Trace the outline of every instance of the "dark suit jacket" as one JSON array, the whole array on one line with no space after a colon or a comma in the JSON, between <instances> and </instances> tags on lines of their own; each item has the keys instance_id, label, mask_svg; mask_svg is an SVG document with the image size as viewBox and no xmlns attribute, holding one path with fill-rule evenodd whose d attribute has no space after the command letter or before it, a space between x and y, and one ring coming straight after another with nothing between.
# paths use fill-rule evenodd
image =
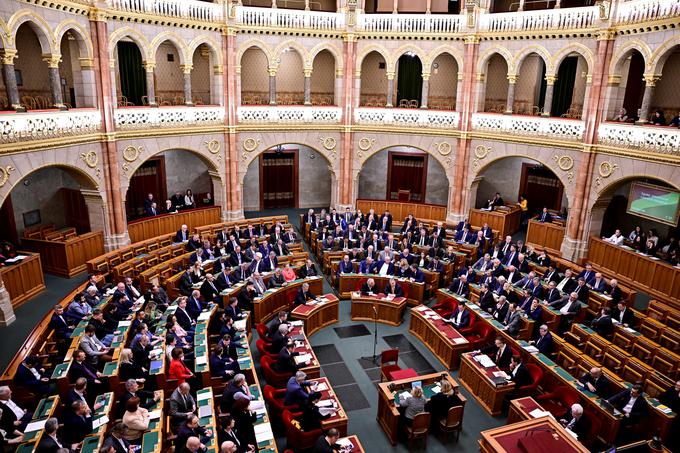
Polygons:
<instances>
[{"instance_id":1,"label":"dark suit jacket","mask_svg":"<svg viewBox=\"0 0 680 453\"><path fill-rule=\"evenodd\" d=\"M588 383L592 384L595 388L595 392L599 397L605 398L609 395L610 389L609 380L605 375L601 375L597 380L593 379L590 374L586 374L578 381L584 385Z\"/></svg>"},{"instance_id":2,"label":"dark suit jacket","mask_svg":"<svg viewBox=\"0 0 680 453\"><path fill-rule=\"evenodd\" d=\"M578 300L582 302L587 303L589 296L589 288L585 285L579 288L578 284L572 290L571 292L575 292L578 291Z\"/></svg>"},{"instance_id":3,"label":"dark suit jacket","mask_svg":"<svg viewBox=\"0 0 680 453\"><path fill-rule=\"evenodd\" d=\"M335 449L334 450L334 445L329 445L325 437L326 436L321 435L317 440L312 451L312 453L334 453Z\"/></svg>"},{"instance_id":4,"label":"dark suit jacket","mask_svg":"<svg viewBox=\"0 0 680 453\"><path fill-rule=\"evenodd\" d=\"M575 423L571 430L577 435L579 440L582 441L587 438L587 436L590 431L591 427L591 423L587 416L584 413ZM573 417L571 413L571 409L568 409L565 414L560 417L560 419L568 420L566 422L570 422Z\"/></svg>"},{"instance_id":5,"label":"dark suit jacket","mask_svg":"<svg viewBox=\"0 0 680 453\"><path fill-rule=\"evenodd\" d=\"M59 445L55 442L53 438L45 434L43 434L36 450L35 449L36 453L55 453L60 449ZM61 446L68 448L66 443L65 443L60 439Z\"/></svg>"},{"instance_id":6,"label":"dark suit jacket","mask_svg":"<svg viewBox=\"0 0 680 453\"><path fill-rule=\"evenodd\" d=\"M499 349L494 344L482 350L482 352L488 355L496 364L500 368L506 368L509 366L512 356L512 351L509 345L505 345L505 347L499 358L498 353Z\"/></svg>"},{"instance_id":7,"label":"dark suit jacket","mask_svg":"<svg viewBox=\"0 0 680 453\"><path fill-rule=\"evenodd\" d=\"M202 298L207 301L211 301L219 296L219 289L217 286L215 281L212 282L214 289L210 284L210 282L206 279L201 286L200 291Z\"/></svg>"},{"instance_id":8,"label":"dark suit jacket","mask_svg":"<svg viewBox=\"0 0 680 453\"><path fill-rule=\"evenodd\" d=\"M385 286L383 293L388 294L392 294L392 293L397 297L403 297L404 295L403 288L402 290L401 284L400 286L398 282L395 282L395 286L394 291L393 293L390 287L389 281L388 281Z\"/></svg>"},{"instance_id":9,"label":"dark suit jacket","mask_svg":"<svg viewBox=\"0 0 680 453\"><path fill-rule=\"evenodd\" d=\"M86 436L92 432L92 417L81 417L74 414L69 414L64 421L64 440L70 444L81 442Z\"/></svg>"},{"instance_id":10,"label":"dark suit jacket","mask_svg":"<svg viewBox=\"0 0 680 453\"><path fill-rule=\"evenodd\" d=\"M300 305L304 305L307 301L315 299L316 296L311 293L310 291L304 292L302 288L300 288L297 293L295 300L295 304L296 306Z\"/></svg>"},{"instance_id":11,"label":"dark suit jacket","mask_svg":"<svg viewBox=\"0 0 680 453\"><path fill-rule=\"evenodd\" d=\"M308 270L306 265L301 268L299 272L299 274L300 278L304 278L317 275L317 271L313 263L309 270Z\"/></svg>"},{"instance_id":12,"label":"dark suit jacket","mask_svg":"<svg viewBox=\"0 0 680 453\"><path fill-rule=\"evenodd\" d=\"M294 359L295 355L296 356L300 354L296 352L290 353L287 348L283 347L277 356L277 361L274 365L277 372L284 373L290 373L290 375L294 374L299 368Z\"/></svg>"},{"instance_id":13,"label":"dark suit jacket","mask_svg":"<svg viewBox=\"0 0 680 453\"><path fill-rule=\"evenodd\" d=\"M465 282L458 278L453 280L448 289L449 291L460 295L466 299L469 295L469 283Z\"/></svg>"},{"instance_id":14,"label":"dark suit jacket","mask_svg":"<svg viewBox=\"0 0 680 453\"><path fill-rule=\"evenodd\" d=\"M511 379L515 384L517 388L532 384L532 378L526 366L522 362L518 367L514 376L510 372Z\"/></svg>"},{"instance_id":15,"label":"dark suit jacket","mask_svg":"<svg viewBox=\"0 0 680 453\"><path fill-rule=\"evenodd\" d=\"M629 419L629 423L632 424L637 423L647 410L647 403L644 397L641 394L636 400L632 408ZM607 400L621 412L630 399L631 392L630 389L625 389Z\"/></svg>"},{"instance_id":16,"label":"dark suit jacket","mask_svg":"<svg viewBox=\"0 0 680 453\"><path fill-rule=\"evenodd\" d=\"M592 320L591 326L597 333L604 337L609 337L613 333L614 327L611 316L601 316Z\"/></svg>"},{"instance_id":17,"label":"dark suit jacket","mask_svg":"<svg viewBox=\"0 0 680 453\"><path fill-rule=\"evenodd\" d=\"M559 310L567 304L569 300L569 296L567 295L562 298L555 301L549 304L552 307ZM577 303L572 304L569 310L570 314L574 315L579 312L580 306L580 302L576 301Z\"/></svg>"},{"instance_id":18,"label":"dark suit jacket","mask_svg":"<svg viewBox=\"0 0 680 453\"><path fill-rule=\"evenodd\" d=\"M634 314L631 309L626 307L625 311L623 313L623 319L622 323L630 325L634 324ZM611 318L621 323L621 312L618 307L614 307L611 314Z\"/></svg>"},{"instance_id":19,"label":"dark suit jacket","mask_svg":"<svg viewBox=\"0 0 680 453\"><path fill-rule=\"evenodd\" d=\"M124 439L121 439L125 447L124 449L119 441L111 436L109 436L103 443L104 448L100 451L108 451L108 449L111 445L114 449L115 453L129 453L129 448L130 442Z\"/></svg>"},{"instance_id":20,"label":"dark suit jacket","mask_svg":"<svg viewBox=\"0 0 680 453\"><path fill-rule=\"evenodd\" d=\"M192 282L191 277L188 272L184 272L181 276L179 280L179 291L182 295L186 296L190 296L192 291Z\"/></svg>"},{"instance_id":21,"label":"dark suit jacket","mask_svg":"<svg viewBox=\"0 0 680 453\"><path fill-rule=\"evenodd\" d=\"M372 293L376 294L380 291L379 290L377 286L378 285L374 285L372 289L370 289L367 282L364 282L361 288L361 294L364 295L368 295L369 292L374 292Z\"/></svg>"},{"instance_id":22,"label":"dark suit jacket","mask_svg":"<svg viewBox=\"0 0 680 453\"><path fill-rule=\"evenodd\" d=\"M536 341L535 346L540 352L546 355L552 352L553 344L552 334L549 331L545 336L541 337L540 334Z\"/></svg>"},{"instance_id":23,"label":"dark suit jacket","mask_svg":"<svg viewBox=\"0 0 680 453\"><path fill-rule=\"evenodd\" d=\"M453 322L454 327L458 329L464 328L468 326L470 322L470 315L468 310L463 310L460 323L456 323L457 318L461 307L457 307L452 313L449 319Z\"/></svg>"},{"instance_id":24,"label":"dark suit jacket","mask_svg":"<svg viewBox=\"0 0 680 453\"><path fill-rule=\"evenodd\" d=\"M178 323L184 330L188 331L193 330L192 325L192 320L188 312L186 313L182 310L179 309L175 311L176 319Z\"/></svg>"}]
</instances>

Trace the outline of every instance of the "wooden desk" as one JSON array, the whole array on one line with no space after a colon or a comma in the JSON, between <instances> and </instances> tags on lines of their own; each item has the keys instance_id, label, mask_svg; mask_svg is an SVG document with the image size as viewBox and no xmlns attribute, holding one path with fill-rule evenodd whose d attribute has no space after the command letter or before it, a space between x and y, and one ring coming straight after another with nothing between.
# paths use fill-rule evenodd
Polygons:
<instances>
[{"instance_id":1,"label":"wooden desk","mask_svg":"<svg viewBox=\"0 0 680 453\"><path fill-rule=\"evenodd\" d=\"M13 264L7 264L0 269L0 279L3 283L9 294L13 309L15 309L36 295L45 290L45 284L43 271L39 254L28 252L17 252L27 257Z\"/></svg>"},{"instance_id":2,"label":"wooden desk","mask_svg":"<svg viewBox=\"0 0 680 453\"><path fill-rule=\"evenodd\" d=\"M374 321L374 306L377 310L377 322L390 325L397 326L401 325L407 300L403 297L387 299L384 294L380 294L372 296L368 295L362 296L360 292L351 292L351 320Z\"/></svg>"},{"instance_id":3,"label":"wooden desk","mask_svg":"<svg viewBox=\"0 0 680 453\"><path fill-rule=\"evenodd\" d=\"M291 318L303 321L305 330L307 336L311 336L319 330L339 321L339 300L334 294L326 294L320 298L321 299L313 304L308 301L308 305L299 305L290 312Z\"/></svg>"},{"instance_id":4,"label":"wooden desk","mask_svg":"<svg viewBox=\"0 0 680 453\"><path fill-rule=\"evenodd\" d=\"M445 221L446 217L446 206L412 202L404 202L380 200L362 199L356 200L356 208L367 214L373 208L379 217L385 210L389 210L393 217L393 223L398 222L402 222L410 213L417 219L428 219L438 221Z\"/></svg>"},{"instance_id":5,"label":"wooden desk","mask_svg":"<svg viewBox=\"0 0 680 453\"><path fill-rule=\"evenodd\" d=\"M421 340L426 347L449 369L453 370L458 368L460 363L460 354L469 349L469 343L466 338L457 331L451 324L444 322L438 314L426 306L422 305L411 310L411 319L409 328L409 332Z\"/></svg>"},{"instance_id":6,"label":"wooden desk","mask_svg":"<svg viewBox=\"0 0 680 453\"><path fill-rule=\"evenodd\" d=\"M197 415L201 407L210 407L210 415L207 415L199 419L200 426L207 430L212 432L209 441L205 443L206 450L207 452L218 453L220 450L220 446L217 439L217 415L215 403L215 399L212 388L204 388L196 392Z\"/></svg>"},{"instance_id":7,"label":"wooden desk","mask_svg":"<svg viewBox=\"0 0 680 453\"><path fill-rule=\"evenodd\" d=\"M190 230L195 227L210 224L214 224L220 221L221 209L219 206L213 206L180 211L175 214L165 214L146 218L134 221L128 223L128 232L131 242L134 243L165 234L177 232L184 223L189 226Z\"/></svg>"},{"instance_id":8,"label":"wooden desk","mask_svg":"<svg viewBox=\"0 0 680 453\"><path fill-rule=\"evenodd\" d=\"M464 353L461 357L459 377L461 383L474 397L487 412L493 416L500 415L503 401L508 394L515 390L515 384L511 382L497 385L491 380L493 373L500 371L498 367L484 368L474 359L473 353Z\"/></svg>"},{"instance_id":9,"label":"wooden desk","mask_svg":"<svg viewBox=\"0 0 680 453\"><path fill-rule=\"evenodd\" d=\"M360 291L362 285L370 278L374 278L377 288L384 288L392 276L383 276L368 274L341 274L339 281L339 290L341 299L349 299L353 291ZM402 288L404 295L407 300L409 306L414 306L422 304L424 299L424 294L425 284L411 281L407 279L396 279Z\"/></svg>"},{"instance_id":10,"label":"wooden desk","mask_svg":"<svg viewBox=\"0 0 680 453\"><path fill-rule=\"evenodd\" d=\"M486 222L492 230L497 230L501 239L508 235L512 235L519 230L521 221L521 210L518 206L514 205L495 209L494 211L490 211L479 209L470 209L469 222L476 230L481 228Z\"/></svg>"},{"instance_id":11,"label":"wooden desk","mask_svg":"<svg viewBox=\"0 0 680 453\"><path fill-rule=\"evenodd\" d=\"M450 382L464 406L466 401L465 397L458 392L458 384L447 371L442 373L436 373L395 381L379 383L378 388L378 407L377 420L392 445L396 445L398 438L400 412L396 402L396 397L401 390L410 390L412 387L412 383L420 381L424 392L424 396L428 399L435 393L433 389L438 386L438 383L444 379Z\"/></svg>"},{"instance_id":12,"label":"wooden desk","mask_svg":"<svg viewBox=\"0 0 680 453\"><path fill-rule=\"evenodd\" d=\"M300 355L305 354L311 354L311 359L309 364L299 370L306 374L309 379L320 378L320 364L302 327L298 326L293 326L288 336L295 341L295 347L294 352L300 353Z\"/></svg>"},{"instance_id":13,"label":"wooden desk","mask_svg":"<svg viewBox=\"0 0 680 453\"><path fill-rule=\"evenodd\" d=\"M287 286L275 289L267 290L263 296L254 300L253 317L253 321L255 324L268 321L281 310L288 310L293 303L298 291L304 282L309 283L309 291L313 294L321 294L323 287L322 277L317 276L291 281Z\"/></svg>"},{"instance_id":14,"label":"wooden desk","mask_svg":"<svg viewBox=\"0 0 680 453\"><path fill-rule=\"evenodd\" d=\"M565 232L565 227L566 226L554 223L543 223L533 219L530 219L528 223L527 233L525 241L527 245L532 245L538 249L546 249L549 254L554 255L560 255L561 245L562 244Z\"/></svg>"},{"instance_id":15,"label":"wooden desk","mask_svg":"<svg viewBox=\"0 0 680 453\"><path fill-rule=\"evenodd\" d=\"M353 447L347 453L364 453L367 451L363 447L357 435L353 435L343 438L337 440L336 443L343 446L347 445L351 445Z\"/></svg>"},{"instance_id":16,"label":"wooden desk","mask_svg":"<svg viewBox=\"0 0 680 453\"><path fill-rule=\"evenodd\" d=\"M617 246L597 237L591 237L589 241L588 261L592 262L596 270L603 269L606 273L615 275L621 282L669 303L676 309L680 308L680 269L672 266L664 261L645 256L628 247Z\"/></svg>"},{"instance_id":17,"label":"wooden desk","mask_svg":"<svg viewBox=\"0 0 680 453\"><path fill-rule=\"evenodd\" d=\"M529 413L537 409L543 411L545 411L543 407L531 397L524 397L517 399L511 400L509 408L507 425L526 420L530 420L534 418Z\"/></svg>"},{"instance_id":18,"label":"wooden desk","mask_svg":"<svg viewBox=\"0 0 680 453\"><path fill-rule=\"evenodd\" d=\"M348 419L347 415L342 406L341 403L333 390L327 378L323 377L312 379L309 381L319 383L319 389L317 389L321 394L321 400L333 400L338 410L333 416L321 421L322 427L324 431L334 428L339 430L341 436L347 436Z\"/></svg>"},{"instance_id":19,"label":"wooden desk","mask_svg":"<svg viewBox=\"0 0 680 453\"><path fill-rule=\"evenodd\" d=\"M589 453L587 449L571 435L553 418L547 416L536 419L528 420L480 432L482 438L478 441L480 446L480 453L534 453L550 451L564 453Z\"/></svg>"},{"instance_id":20,"label":"wooden desk","mask_svg":"<svg viewBox=\"0 0 680 453\"><path fill-rule=\"evenodd\" d=\"M44 271L66 278L72 278L76 275L83 272L87 269L87 261L92 259L104 253L103 234L102 230L97 232L85 233L72 238L59 241L51 241L39 239L22 238L22 246L41 255L41 263Z\"/></svg>"}]
</instances>

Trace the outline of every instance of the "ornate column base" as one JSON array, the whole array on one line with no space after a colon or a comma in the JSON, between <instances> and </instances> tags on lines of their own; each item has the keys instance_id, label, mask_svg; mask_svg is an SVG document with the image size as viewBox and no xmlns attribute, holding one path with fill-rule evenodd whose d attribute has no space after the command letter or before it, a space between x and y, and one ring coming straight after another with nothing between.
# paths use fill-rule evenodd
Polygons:
<instances>
[{"instance_id":1,"label":"ornate column base","mask_svg":"<svg viewBox=\"0 0 680 453\"><path fill-rule=\"evenodd\" d=\"M446 224L450 226L454 226L458 224L460 222L466 219L466 215L458 213L448 212L447 213L446 220Z\"/></svg>"},{"instance_id":2,"label":"ornate column base","mask_svg":"<svg viewBox=\"0 0 680 453\"><path fill-rule=\"evenodd\" d=\"M336 207L335 208L339 213L341 212L345 213L346 208L349 208L353 213L354 211L354 205L350 204L338 204L334 206Z\"/></svg>"},{"instance_id":3,"label":"ornate column base","mask_svg":"<svg viewBox=\"0 0 680 453\"><path fill-rule=\"evenodd\" d=\"M106 252L120 248L128 245L131 243L129 235L126 229L125 233L121 234L105 235L104 240L104 246Z\"/></svg>"},{"instance_id":4,"label":"ornate column base","mask_svg":"<svg viewBox=\"0 0 680 453\"><path fill-rule=\"evenodd\" d=\"M565 237L563 240L560 251L563 258L578 263L587 256L588 248L588 241L575 240Z\"/></svg>"},{"instance_id":5,"label":"ornate column base","mask_svg":"<svg viewBox=\"0 0 680 453\"><path fill-rule=\"evenodd\" d=\"M9 294L6 290L1 279L0 282L0 326L3 327L8 326L13 323L16 319L15 313L14 313Z\"/></svg>"},{"instance_id":6,"label":"ornate column base","mask_svg":"<svg viewBox=\"0 0 680 453\"><path fill-rule=\"evenodd\" d=\"M244 212L242 209L237 209L239 210L225 211L225 215L226 215L228 221L241 220L245 219Z\"/></svg>"}]
</instances>

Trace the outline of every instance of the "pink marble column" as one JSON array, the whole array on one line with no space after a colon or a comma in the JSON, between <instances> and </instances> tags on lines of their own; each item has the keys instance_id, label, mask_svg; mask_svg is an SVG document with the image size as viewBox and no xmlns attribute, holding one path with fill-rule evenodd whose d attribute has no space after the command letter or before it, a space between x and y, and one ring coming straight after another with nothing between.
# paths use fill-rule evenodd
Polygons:
<instances>
[{"instance_id":1,"label":"pink marble column","mask_svg":"<svg viewBox=\"0 0 680 453\"><path fill-rule=\"evenodd\" d=\"M353 186L352 173L353 151L353 134L350 127L353 121L353 115L355 102L354 95L354 73L356 53L356 37L350 36L344 40L343 47L344 75L344 85L343 96L341 100L341 106L343 113L343 123L345 126L341 136L340 173L338 176L338 200L341 205L346 206L352 203Z\"/></svg>"},{"instance_id":2,"label":"pink marble column","mask_svg":"<svg viewBox=\"0 0 680 453\"><path fill-rule=\"evenodd\" d=\"M243 207L242 188L239 183L238 170L238 161L237 136L233 128L237 123L237 96L236 81L237 77L236 70L236 37L234 29L229 29L226 35L223 35L223 55L226 55L225 85L227 90L226 96L227 100L226 104L227 112L225 116L230 131L225 133L225 142L227 145L227 178L229 190L227 196L228 201L227 214L230 220L234 220L243 218Z\"/></svg>"}]
</instances>

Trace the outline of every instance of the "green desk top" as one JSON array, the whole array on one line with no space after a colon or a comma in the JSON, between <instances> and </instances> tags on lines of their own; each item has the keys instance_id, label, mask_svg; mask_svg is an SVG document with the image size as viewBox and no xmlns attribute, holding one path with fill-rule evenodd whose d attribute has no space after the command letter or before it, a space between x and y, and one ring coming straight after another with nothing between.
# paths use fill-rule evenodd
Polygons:
<instances>
[{"instance_id":1,"label":"green desk top","mask_svg":"<svg viewBox=\"0 0 680 453\"><path fill-rule=\"evenodd\" d=\"M103 369L103 374L108 377L113 376L117 374L118 366L118 362L116 361L113 361L106 363Z\"/></svg>"},{"instance_id":2,"label":"green desk top","mask_svg":"<svg viewBox=\"0 0 680 453\"><path fill-rule=\"evenodd\" d=\"M31 453L35 450L34 447L36 447L35 443L33 442L26 442L22 444L17 448L16 453Z\"/></svg>"},{"instance_id":3,"label":"green desk top","mask_svg":"<svg viewBox=\"0 0 680 453\"><path fill-rule=\"evenodd\" d=\"M57 396L50 396L50 397L42 399L38 405L33 415L33 420L37 420L41 418L46 417L54 405L56 401Z\"/></svg>"},{"instance_id":4,"label":"green desk top","mask_svg":"<svg viewBox=\"0 0 680 453\"><path fill-rule=\"evenodd\" d=\"M69 362L64 362L57 365L55 368L51 377L53 379L58 379L66 376L68 372L71 362L72 361L67 361Z\"/></svg>"},{"instance_id":5,"label":"green desk top","mask_svg":"<svg viewBox=\"0 0 680 453\"><path fill-rule=\"evenodd\" d=\"M143 436L142 444L141 453L149 453L154 452L159 441L159 431L149 431L151 432L146 432Z\"/></svg>"},{"instance_id":6,"label":"green desk top","mask_svg":"<svg viewBox=\"0 0 680 453\"><path fill-rule=\"evenodd\" d=\"M83 441L82 448L80 453L94 453L98 450L100 443L101 438L97 435L93 436L86 437Z\"/></svg>"},{"instance_id":7,"label":"green desk top","mask_svg":"<svg viewBox=\"0 0 680 453\"><path fill-rule=\"evenodd\" d=\"M548 366L553 368L558 366L557 365L557 364L548 357L546 356L542 353L538 353L536 356L541 362Z\"/></svg>"}]
</instances>

